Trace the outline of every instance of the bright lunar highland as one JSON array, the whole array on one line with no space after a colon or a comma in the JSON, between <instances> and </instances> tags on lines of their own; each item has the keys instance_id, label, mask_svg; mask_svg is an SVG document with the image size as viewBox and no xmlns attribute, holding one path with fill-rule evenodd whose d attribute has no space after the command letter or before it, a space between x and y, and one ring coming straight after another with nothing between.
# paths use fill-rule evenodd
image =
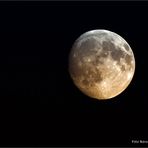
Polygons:
<instances>
[{"instance_id":1,"label":"bright lunar highland","mask_svg":"<svg viewBox=\"0 0 148 148\"><path fill-rule=\"evenodd\" d=\"M101 100L113 98L121 93L127 88L131 81L133 77L135 70L135 60L133 52L131 48L127 42L119 35L111 31L105 30L99 29L101 30L95 30L89 31L81 35L74 43L70 52L69 59L69 72L72 79L74 83L79 89L83 93L90 97Z\"/></svg>"}]
</instances>

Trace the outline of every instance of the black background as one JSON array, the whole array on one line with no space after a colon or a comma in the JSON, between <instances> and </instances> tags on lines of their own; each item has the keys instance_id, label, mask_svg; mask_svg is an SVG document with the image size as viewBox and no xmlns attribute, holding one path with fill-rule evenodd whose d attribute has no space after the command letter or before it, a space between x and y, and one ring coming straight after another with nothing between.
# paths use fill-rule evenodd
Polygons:
<instances>
[{"instance_id":1,"label":"black background","mask_svg":"<svg viewBox=\"0 0 148 148\"><path fill-rule=\"evenodd\" d=\"M147 20L148 8L148 2L0 2L0 94L0 116L1 120L0 133L1 135L0 146L136 146L139 144L132 144L132 140L148 140L148 124L147 119L148 115L147 74L147 60L148 24ZM88 97L82 94L74 85L68 73L68 56L73 43L82 33L94 29L106 29L117 33L127 40L133 50L136 61L136 70L132 82L124 92L118 96L110 100L104 101L99 101ZM144 147L144 144L139 145Z\"/></svg>"}]
</instances>

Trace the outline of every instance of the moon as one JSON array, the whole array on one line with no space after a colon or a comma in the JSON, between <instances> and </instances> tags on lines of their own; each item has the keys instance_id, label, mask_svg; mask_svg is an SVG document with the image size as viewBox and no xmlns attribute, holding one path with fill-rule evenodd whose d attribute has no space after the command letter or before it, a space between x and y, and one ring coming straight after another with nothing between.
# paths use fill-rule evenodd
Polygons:
<instances>
[{"instance_id":1,"label":"moon","mask_svg":"<svg viewBox=\"0 0 148 148\"><path fill-rule=\"evenodd\" d=\"M135 69L135 60L133 52L131 48L127 42L119 35L111 31L101 29L89 31L81 35L74 43L70 52L69 57L69 72L72 79L77 88L83 93L89 97L101 100L114 98L121 93L127 88L131 81L134 75Z\"/></svg>"}]
</instances>

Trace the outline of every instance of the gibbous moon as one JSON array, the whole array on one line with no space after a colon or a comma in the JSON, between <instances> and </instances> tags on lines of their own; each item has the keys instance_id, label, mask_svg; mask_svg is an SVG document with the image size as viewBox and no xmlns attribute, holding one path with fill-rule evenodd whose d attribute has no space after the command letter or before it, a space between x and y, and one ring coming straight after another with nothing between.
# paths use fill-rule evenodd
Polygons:
<instances>
[{"instance_id":1,"label":"gibbous moon","mask_svg":"<svg viewBox=\"0 0 148 148\"><path fill-rule=\"evenodd\" d=\"M72 79L74 83L79 89L82 92L89 97L101 100L113 98L121 93L127 88L131 81L133 77L135 70L135 60L133 52L131 48L127 42L119 35L113 32L106 30L95 30L89 31L81 35L74 43L70 52L69 59L69 72Z\"/></svg>"}]
</instances>

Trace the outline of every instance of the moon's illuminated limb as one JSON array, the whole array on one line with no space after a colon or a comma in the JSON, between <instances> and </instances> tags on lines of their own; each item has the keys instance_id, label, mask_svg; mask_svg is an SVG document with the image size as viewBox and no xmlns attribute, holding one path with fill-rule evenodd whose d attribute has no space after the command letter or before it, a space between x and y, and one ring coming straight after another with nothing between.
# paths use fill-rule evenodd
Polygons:
<instances>
[{"instance_id":1,"label":"moon's illuminated limb","mask_svg":"<svg viewBox=\"0 0 148 148\"><path fill-rule=\"evenodd\" d=\"M135 69L135 62L134 55L128 43L120 36L110 31L104 30L94 30L85 33L80 36L75 42L70 53L69 60L69 71L72 78L75 84L82 92L91 97L98 99L107 99L112 98L118 95L127 88L133 77Z\"/></svg>"}]
</instances>

